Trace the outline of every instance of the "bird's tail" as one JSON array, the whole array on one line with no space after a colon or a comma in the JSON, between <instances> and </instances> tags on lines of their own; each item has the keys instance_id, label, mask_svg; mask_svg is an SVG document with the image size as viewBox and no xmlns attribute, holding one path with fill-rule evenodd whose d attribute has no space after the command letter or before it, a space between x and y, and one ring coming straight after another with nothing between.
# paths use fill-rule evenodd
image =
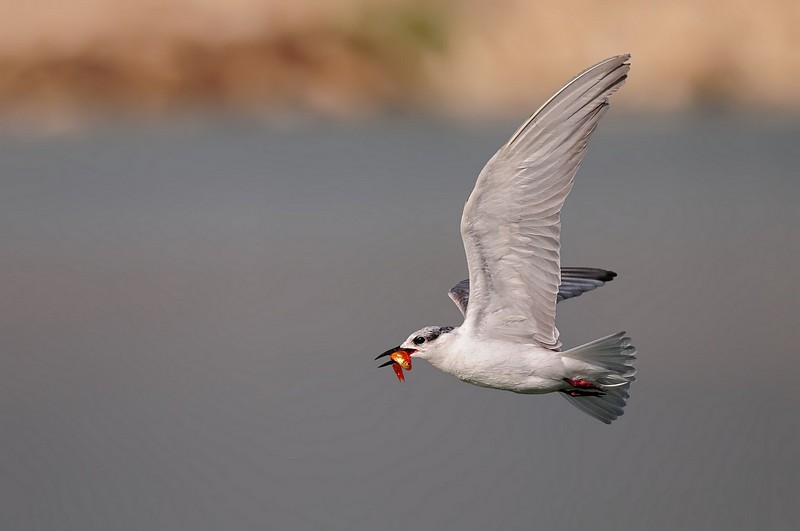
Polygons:
<instances>
[{"instance_id":1,"label":"bird's tail","mask_svg":"<svg viewBox=\"0 0 800 531\"><path fill-rule=\"evenodd\" d=\"M592 378L593 390L571 392L567 389L561 393L572 404L582 411L603 422L609 424L623 414L623 409L629 396L628 391L635 378L636 369L632 366L635 359L636 349L623 331L563 352L562 356L589 364L599 369L596 377Z\"/></svg>"}]
</instances>

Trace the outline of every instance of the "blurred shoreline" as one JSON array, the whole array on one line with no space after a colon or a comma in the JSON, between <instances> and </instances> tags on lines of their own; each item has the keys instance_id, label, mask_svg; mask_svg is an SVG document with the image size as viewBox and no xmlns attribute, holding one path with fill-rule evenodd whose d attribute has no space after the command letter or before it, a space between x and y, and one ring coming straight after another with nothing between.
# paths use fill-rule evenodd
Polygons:
<instances>
[{"instance_id":1,"label":"blurred shoreline","mask_svg":"<svg viewBox=\"0 0 800 531\"><path fill-rule=\"evenodd\" d=\"M491 3L450 0L431 4L415 0L343 0L301 1L288 5L269 0L236 0L223 4L189 0L146 0L135 5L119 5L106 0L83 0L65 7L48 0L9 5L0 26L0 123L68 125L98 118L156 118L170 113L208 109L261 114L296 113L338 117L357 117L394 109L425 109L460 118L525 112L583 68L611 54L633 53L634 75L618 105L623 108L661 112L701 108L790 112L800 111L800 95L793 80L800 79L800 3L770 0L754 7L738 0L679 1L660 6L636 2L605 3L594 0L580 0L560 7L513 0Z\"/></svg>"}]
</instances>

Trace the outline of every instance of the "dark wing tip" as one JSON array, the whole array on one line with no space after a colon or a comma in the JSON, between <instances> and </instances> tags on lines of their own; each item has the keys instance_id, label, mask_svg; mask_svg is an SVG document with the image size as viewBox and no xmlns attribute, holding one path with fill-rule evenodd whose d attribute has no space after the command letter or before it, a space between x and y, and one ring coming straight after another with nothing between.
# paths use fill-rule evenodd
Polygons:
<instances>
[{"instance_id":1,"label":"dark wing tip","mask_svg":"<svg viewBox=\"0 0 800 531\"><path fill-rule=\"evenodd\" d=\"M569 277L579 279L583 279L596 280L604 282L609 282L619 275L616 272L597 268L575 267L565 267L561 269L562 278Z\"/></svg>"},{"instance_id":2,"label":"dark wing tip","mask_svg":"<svg viewBox=\"0 0 800 531\"><path fill-rule=\"evenodd\" d=\"M614 279L617 275L615 272L596 268L581 268L583 267L574 268L566 267L561 269L561 282L557 296L557 302L558 302L579 296L584 293L595 289Z\"/></svg>"}]
</instances>

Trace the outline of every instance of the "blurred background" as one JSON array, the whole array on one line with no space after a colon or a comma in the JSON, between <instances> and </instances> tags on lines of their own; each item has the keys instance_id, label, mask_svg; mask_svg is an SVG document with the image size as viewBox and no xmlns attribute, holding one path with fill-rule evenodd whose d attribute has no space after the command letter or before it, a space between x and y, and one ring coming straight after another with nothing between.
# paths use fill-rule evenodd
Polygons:
<instances>
[{"instance_id":1,"label":"blurred background","mask_svg":"<svg viewBox=\"0 0 800 531\"><path fill-rule=\"evenodd\" d=\"M800 487L797 330L800 320L798 177L800 134L800 3L787 1L572 2L359 0L102 1L0 0L0 353L0 529L793 529L800 514L795 499ZM424 325L460 324L460 315L445 293L467 275L458 228L461 209L482 166L531 111L583 68L619 53L632 53L630 76L595 134L562 217L563 265L611 268L620 276L602 289L559 305L558 327L567 348L625 329L639 349L639 373L626 414L609 427L587 417L556 396L530 397L472 387L419 361L402 386L372 358Z\"/></svg>"},{"instance_id":2,"label":"blurred background","mask_svg":"<svg viewBox=\"0 0 800 531\"><path fill-rule=\"evenodd\" d=\"M754 9L751 2L732 0L654 2L577 0L559 5L518 0L483 2L463 0L299 0L291 3L268 0L187 0L122 3L105 0L80 0L66 4L50 0L4 1L0 32L0 109L7 119L40 119L55 127L93 116L158 117L170 112L214 108L251 114L255 112L308 112L345 117L386 109L412 109L471 116L523 110L574 74L579 65L592 64L603 57L632 51L639 63L636 81L620 105L632 109L663 112L699 106L779 110L799 108L800 96L790 80L800 79L799 5L787 0L767 0Z\"/></svg>"}]
</instances>

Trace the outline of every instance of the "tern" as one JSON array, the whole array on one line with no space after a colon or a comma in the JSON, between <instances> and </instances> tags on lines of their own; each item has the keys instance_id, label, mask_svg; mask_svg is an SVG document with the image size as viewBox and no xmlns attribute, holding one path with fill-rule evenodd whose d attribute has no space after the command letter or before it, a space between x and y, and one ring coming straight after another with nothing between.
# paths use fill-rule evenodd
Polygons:
<instances>
[{"instance_id":1,"label":"tern","mask_svg":"<svg viewBox=\"0 0 800 531\"><path fill-rule=\"evenodd\" d=\"M448 293L465 317L461 326L427 326L411 334L405 342L375 358L391 357L383 366L392 366L400 380L404 380L403 370L411 370L413 357L423 359L443 371L478 386L526 394L559 393L580 410L607 424L622 416L631 383L635 380L635 347L623 331L562 352L555 320L557 302L599 287L616 276L614 272L589 268L560 268L560 212L586 151L588 141L609 105L609 98L627 80L629 54L609 58L578 74L529 117L483 168L464 208L460 226L470 277L454 286Z\"/></svg>"}]
</instances>

